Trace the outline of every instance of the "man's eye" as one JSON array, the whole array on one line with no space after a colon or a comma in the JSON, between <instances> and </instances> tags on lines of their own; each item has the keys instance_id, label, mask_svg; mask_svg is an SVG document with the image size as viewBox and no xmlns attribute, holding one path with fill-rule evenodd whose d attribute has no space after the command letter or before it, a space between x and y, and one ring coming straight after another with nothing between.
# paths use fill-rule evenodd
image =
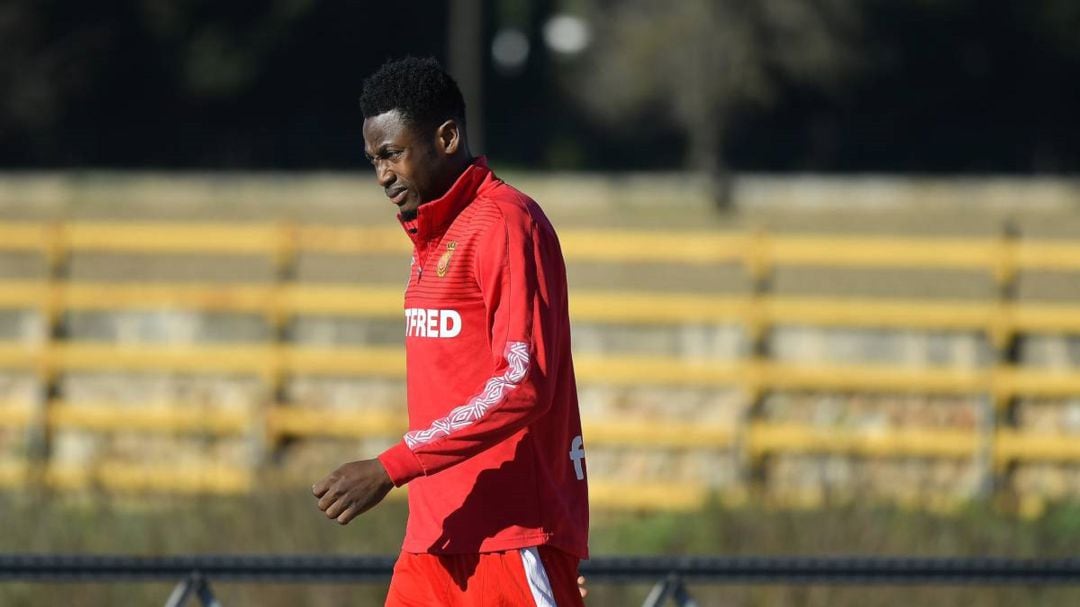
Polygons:
<instances>
[{"instance_id":1,"label":"man's eye","mask_svg":"<svg viewBox=\"0 0 1080 607\"><path fill-rule=\"evenodd\" d=\"M383 150L375 156L368 156L367 159L372 165L376 165L380 161L393 161L399 158L403 154L403 150Z\"/></svg>"}]
</instances>

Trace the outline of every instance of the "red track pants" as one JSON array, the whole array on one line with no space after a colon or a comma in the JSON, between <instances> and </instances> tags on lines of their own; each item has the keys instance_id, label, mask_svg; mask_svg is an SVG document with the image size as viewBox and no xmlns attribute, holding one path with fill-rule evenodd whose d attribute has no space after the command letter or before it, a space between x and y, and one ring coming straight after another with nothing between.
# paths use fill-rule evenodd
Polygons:
<instances>
[{"instance_id":1,"label":"red track pants","mask_svg":"<svg viewBox=\"0 0 1080 607\"><path fill-rule=\"evenodd\" d=\"M555 548L540 546L534 548L468 555L442 555L401 553L395 565L386 602L386 607L520 607L524 606L551 607L583 607L577 584L579 559Z\"/></svg>"}]
</instances>

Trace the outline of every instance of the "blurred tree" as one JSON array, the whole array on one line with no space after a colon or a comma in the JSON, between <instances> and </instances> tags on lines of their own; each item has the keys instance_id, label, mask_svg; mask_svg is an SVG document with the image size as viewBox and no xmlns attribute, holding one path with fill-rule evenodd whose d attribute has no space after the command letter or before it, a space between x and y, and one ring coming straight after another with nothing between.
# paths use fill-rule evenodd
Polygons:
<instances>
[{"instance_id":1,"label":"blurred tree","mask_svg":"<svg viewBox=\"0 0 1080 607\"><path fill-rule=\"evenodd\" d=\"M313 0L245 0L223 4L207 0L129 0L98 5L62 0L5 0L0 7L0 155L19 164L36 162L92 162L146 131L159 129L158 123L204 120L207 108L215 103L224 105L251 92L257 82L276 67L268 59L314 4ZM177 147L167 142L162 149Z\"/></svg>"},{"instance_id":2,"label":"blurred tree","mask_svg":"<svg viewBox=\"0 0 1080 607\"><path fill-rule=\"evenodd\" d=\"M273 0L269 2L250 0L229 3L223 7L210 0L139 0L142 28L152 36L157 47L175 47L174 54L179 60L183 89L194 98L227 98L243 93L261 76L273 67L267 58L305 15L313 8L314 0Z\"/></svg>"},{"instance_id":3,"label":"blurred tree","mask_svg":"<svg viewBox=\"0 0 1080 607\"><path fill-rule=\"evenodd\" d=\"M725 132L737 109L743 104L760 105L770 103L780 81L810 84L833 84L858 64L854 46L860 23L856 0L682 0L673 3L654 0L590 0L591 21L596 29L595 42L573 81L573 89L591 110L610 121L669 119L686 135L688 144L687 165L707 175L717 204L725 208L730 202L733 185L722 150Z\"/></svg>"},{"instance_id":4,"label":"blurred tree","mask_svg":"<svg viewBox=\"0 0 1080 607\"><path fill-rule=\"evenodd\" d=\"M449 2L377 3L304 0L117 0L96 3L79 0L0 0L0 167L75 167L352 169L361 164L357 102L361 80L387 58L408 54L448 58L448 30L466 40L483 88L487 151L500 166L605 170L702 167L715 176L719 200L730 190L724 167L755 171L1071 174L1080 170L1080 3L1076 0L678 0L454 0L455 5L481 9L464 28L451 24ZM557 54L541 45L549 17L565 10L592 17L592 46L582 55ZM507 25L518 29L532 44L524 65L512 73L497 68L489 55L496 32ZM572 84L569 93L554 84Z\"/></svg>"},{"instance_id":5,"label":"blurred tree","mask_svg":"<svg viewBox=\"0 0 1080 607\"><path fill-rule=\"evenodd\" d=\"M0 4L0 153L11 153L44 146L41 140L32 135L55 127L62 119L70 100L88 89L100 73L95 56L107 42L108 35L100 20L90 19L82 21L77 14L66 20L57 19L50 8L32 0L8 0ZM57 31L64 31L64 36L53 35Z\"/></svg>"}]
</instances>

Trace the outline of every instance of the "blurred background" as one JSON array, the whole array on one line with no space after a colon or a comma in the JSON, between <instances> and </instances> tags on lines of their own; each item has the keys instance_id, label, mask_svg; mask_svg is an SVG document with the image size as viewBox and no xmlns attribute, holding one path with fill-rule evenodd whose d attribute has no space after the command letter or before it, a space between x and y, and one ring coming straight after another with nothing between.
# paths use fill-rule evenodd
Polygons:
<instances>
[{"instance_id":1,"label":"blurred background","mask_svg":"<svg viewBox=\"0 0 1080 607\"><path fill-rule=\"evenodd\" d=\"M487 0L382 4L296 0L256 2L6 0L0 14L0 552L218 553L394 553L406 518L402 493L344 529L322 520L308 494L310 484L343 461L372 456L399 439L404 427L401 294L410 249L364 159L358 99L363 79L389 57L434 55L455 75L467 98L471 139L500 175L541 202L565 246L597 554L862 554L1074 556L1080 535L1080 6L1070 0L759 0ZM1076 604L1076 589L729 587L690 589L706 605ZM46 586L8 583L0 587L3 605L159 604L170 588L147 585ZM225 605L376 604L383 588L229 585L215 588ZM639 605L648 587L598 586L590 605Z\"/></svg>"},{"instance_id":2,"label":"blurred background","mask_svg":"<svg viewBox=\"0 0 1080 607\"><path fill-rule=\"evenodd\" d=\"M2 104L0 161L8 168L96 168L251 170L357 170L359 119L356 109L362 79L388 58L407 54L435 56L452 68L468 94L483 152L502 165L534 170L676 170L708 161L744 172L867 172L1062 174L1080 167L1080 88L1074 76L1080 64L1076 3L1063 0L1033 2L774 0L747 5L699 0L669 6L645 0L492 0L477 2L428 2L399 7L307 0L220 3L164 0L121 1L90 7L75 2L10 0L0 14Z\"/></svg>"}]
</instances>

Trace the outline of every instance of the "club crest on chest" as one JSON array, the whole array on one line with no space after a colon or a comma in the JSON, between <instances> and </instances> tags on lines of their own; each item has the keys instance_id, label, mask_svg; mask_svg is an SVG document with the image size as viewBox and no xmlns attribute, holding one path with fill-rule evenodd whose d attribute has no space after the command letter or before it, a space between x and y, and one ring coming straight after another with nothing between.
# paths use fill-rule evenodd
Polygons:
<instances>
[{"instance_id":1,"label":"club crest on chest","mask_svg":"<svg viewBox=\"0 0 1080 607\"><path fill-rule=\"evenodd\" d=\"M453 253L457 245L456 241L449 241L446 245L446 250L439 259L436 268L436 273L439 278L444 277L448 270Z\"/></svg>"}]
</instances>

